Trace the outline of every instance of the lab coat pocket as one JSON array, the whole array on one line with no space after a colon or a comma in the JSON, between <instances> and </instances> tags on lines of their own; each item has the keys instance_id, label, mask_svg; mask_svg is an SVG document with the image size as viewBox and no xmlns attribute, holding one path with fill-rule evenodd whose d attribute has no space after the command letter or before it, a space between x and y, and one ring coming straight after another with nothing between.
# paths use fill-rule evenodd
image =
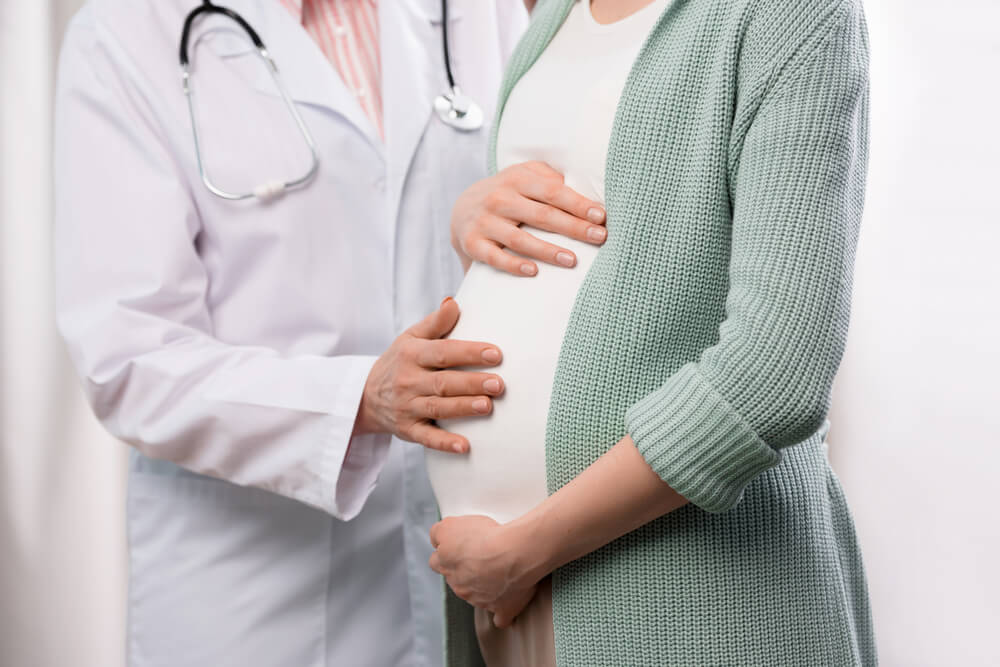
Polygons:
<instances>
[{"instance_id":1,"label":"lab coat pocket","mask_svg":"<svg viewBox=\"0 0 1000 667\"><path fill-rule=\"evenodd\" d=\"M283 497L192 474L168 475L131 470L128 499L128 533L130 551L128 657L129 667L253 665L259 667L324 664L325 598L329 566L330 522L327 516Z\"/></svg>"}]
</instances>

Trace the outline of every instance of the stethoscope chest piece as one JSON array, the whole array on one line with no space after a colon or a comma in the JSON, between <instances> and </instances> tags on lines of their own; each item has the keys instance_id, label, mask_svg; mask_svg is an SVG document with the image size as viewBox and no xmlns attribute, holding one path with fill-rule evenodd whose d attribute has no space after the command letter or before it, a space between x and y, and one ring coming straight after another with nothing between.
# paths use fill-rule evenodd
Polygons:
<instances>
[{"instance_id":1,"label":"stethoscope chest piece","mask_svg":"<svg viewBox=\"0 0 1000 667\"><path fill-rule=\"evenodd\" d=\"M454 87L449 90L437 96L434 101L434 107L440 119L445 123L456 129L464 131L475 131L483 126L483 112L480 106L473 100L462 93L458 87Z\"/></svg>"}]
</instances>

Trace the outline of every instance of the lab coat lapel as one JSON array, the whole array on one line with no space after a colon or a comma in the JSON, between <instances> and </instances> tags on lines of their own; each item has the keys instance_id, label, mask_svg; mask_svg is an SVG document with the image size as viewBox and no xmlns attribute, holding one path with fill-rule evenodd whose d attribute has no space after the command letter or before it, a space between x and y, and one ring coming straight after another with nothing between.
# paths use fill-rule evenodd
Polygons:
<instances>
[{"instance_id":1,"label":"lab coat lapel","mask_svg":"<svg viewBox=\"0 0 1000 667\"><path fill-rule=\"evenodd\" d=\"M432 110L434 97L447 88L441 40L441 10L439 0L395 0L379 3L379 25L382 61L382 80L389 183L392 209L396 211L413 156L419 144ZM449 27L453 29L462 14L460 4L452 1L449 5Z\"/></svg>"},{"instance_id":2,"label":"lab coat lapel","mask_svg":"<svg viewBox=\"0 0 1000 667\"><path fill-rule=\"evenodd\" d=\"M297 103L323 107L341 116L365 136L377 151L382 155L382 142L376 129L333 65L329 61L311 37L289 11L276 0L227 0L225 4L243 16L260 35L277 66L279 75L291 98ZM255 88L262 93L275 96L279 93L271 76L262 64L254 84ZM207 27L211 20L215 26L237 27L221 17L209 17L205 22ZM218 51L226 49L232 41L214 40L208 44ZM247 57L253 57L247 47ZM247 39L245 45L253 47Z\"/></svg>"}]
</instances>

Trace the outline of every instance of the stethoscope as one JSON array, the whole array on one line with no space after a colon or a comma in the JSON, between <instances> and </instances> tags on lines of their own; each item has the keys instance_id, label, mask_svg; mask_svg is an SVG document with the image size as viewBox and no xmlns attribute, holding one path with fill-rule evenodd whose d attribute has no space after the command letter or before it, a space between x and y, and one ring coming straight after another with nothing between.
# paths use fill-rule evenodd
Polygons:
<instances>
[{"instance_id":1,"label":"stethoscope","mask_svg":"<svg viewBox=\"0 0 1000 667\"><path fill-rule=\"evenodd\" d=\"M230 200L243 200L251 198L262 200L271 199L289 190L307 184L318 171L319 157L314 140L283 83L276 65L258 34L239 14L228 8L212 4L211 0L202 0L202 4L191 11L185 18L179 49L179 59L182 72L183 89L186 97L192 130L197 165L202 182L209 191L222 198ZM246 193L235 193L224 190L213 183L207 174L202 156L194 108L188 51L188 45L191 27L196 18L202 14L220 14L236 22L247 34L256 48L257 54L264 62L311 155L311 163L307 171L299 177L291 180L274 180L263 183ZM461 91L455 82L450 61L447 28L448 23L447 0L441 0L442 22L442 43L448 88L434 99L433 106L441 121L460 131L475 131L483 126L483 111L477 103Z\"/></svg>"}]
</instances>

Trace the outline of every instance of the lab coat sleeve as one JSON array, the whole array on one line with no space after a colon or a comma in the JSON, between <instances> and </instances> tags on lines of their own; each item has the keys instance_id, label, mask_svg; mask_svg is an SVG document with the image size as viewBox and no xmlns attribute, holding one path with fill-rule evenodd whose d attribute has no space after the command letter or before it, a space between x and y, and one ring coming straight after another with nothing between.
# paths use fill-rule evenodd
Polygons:
<instances>
[{"instance_id":1,"label":"lab coat sleeve","mask_svg":"<svg viewBox=\"0 0 1000 667\"><path fill-rule=\"evenodd\" d=\"M58 322L95 414L111 432L150 457L169 460L191 471L284 495L348 521L360 512L388 452L388 435L351 436L363 388L375 356L283 355L269 348L228 344L214 337L211 314L206 303L209 277L196 249L200 222L189 188L157 116L157 107L140 88L113 40L88 23L85 9L72 24L64 43L57 88L55 174L56 205L55 254Z\"/></svg>"}]
</instances>

